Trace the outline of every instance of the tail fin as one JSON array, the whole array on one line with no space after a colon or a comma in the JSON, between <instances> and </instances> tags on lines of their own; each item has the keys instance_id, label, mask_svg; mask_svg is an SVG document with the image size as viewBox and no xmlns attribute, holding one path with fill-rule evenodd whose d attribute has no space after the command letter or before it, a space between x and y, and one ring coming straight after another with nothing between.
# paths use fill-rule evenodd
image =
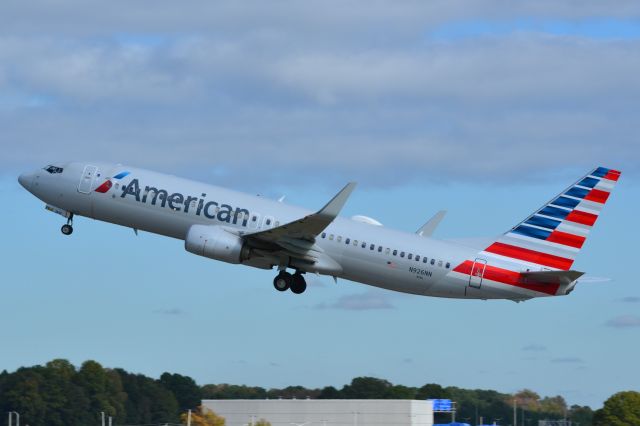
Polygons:
<instances>
[{"instance_id":1,"label":"tail fin","mask_svg":"<svg viewBox=\"0 0 640 426\"><path fill-rule=\"evenodd\" d=\"M513 259L529 264L534 268L541 269L569 270L615 185L621 173L616 170L598 167L550 201L540 209L513 228L484 250L485 254L494 257Z\"/></svg>"}]
</instances>

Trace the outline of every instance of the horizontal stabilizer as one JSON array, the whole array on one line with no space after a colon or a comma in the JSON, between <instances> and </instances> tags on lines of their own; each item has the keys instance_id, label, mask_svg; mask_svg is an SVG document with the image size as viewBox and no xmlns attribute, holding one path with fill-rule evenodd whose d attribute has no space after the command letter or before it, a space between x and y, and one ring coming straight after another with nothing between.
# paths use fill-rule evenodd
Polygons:
<instances>
[{"instance_id":1,"label":"horizontal stabilizer","mask_svg":"<svg viewBox=\"0 0 640 426\"><path fill-rule=\"evenodd\" d=\"M585 273L583 272L572 270L564 271L558 270L556 271L545 271L525 272L521 273L522 281L525 283L548 284L569 284L575 281Z\"/></svg>"}]
</instances>

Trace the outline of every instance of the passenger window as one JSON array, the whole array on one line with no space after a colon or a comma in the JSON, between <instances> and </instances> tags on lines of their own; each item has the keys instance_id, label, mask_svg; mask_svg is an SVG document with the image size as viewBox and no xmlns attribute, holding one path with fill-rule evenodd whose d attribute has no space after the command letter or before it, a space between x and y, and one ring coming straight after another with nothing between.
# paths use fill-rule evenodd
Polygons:
<instances>
[{"instance_id":1,"label":"passenger window","mask_svg":"<svg viewBox=\"0 0 640 426\"><path fill-rule=\"evenodd\" d=\"M257 216L253 216L252 218L252 222L256 222L257 220Z\"/></svg>"},{"instance_id":2,"label":"passenger window","mask_svg":"<svg viewBox=\"0 0 640 426\"><path fill-rule=\"evenodd\" d=\"M327 235L324 231L321 236L323 239L326 238L326 234Z\"/></svg>"},{"instance_id":3,"label":"passenger window","mask_svg":"<svg viewBox=\"0 0 640 426\"><path fill-rule=\"evenodd\" d=\"M415 259L416 261L420 261L420 255L416 255Z\"/></svg>"},{"instance_id":4,"label":"passenger window","mask_svg":"<svg viewBox=\"0 0 640 426\"><path fill-rule=\"evenodd\" d=\"M271 223L271 219L267 219L266 221L266 225L270 225Z\"/></svg>"},{"instance_id":5,"label":"passenger window","mask_svg":"<svg viewBox=\"0 0 640 426\"><path fill-rule=\"evenodd\" d=\"M413 256L411 253L409 254L408 255L408 259L411 260Z\"/></svg>"},{"instance_id":6,"label":"passenger window","mask_svg":"<svg viewBox=\"0 0 640 426\"><path fill-rule=\"evenodd\" d=\"M350 244L350 240L351 239L347 238L346 237L345 244L349 245Z\"/></svg>"},{"instance_id":7,"label":"passenger window","mask_svg":"<svg viewBox=\"0 0 640 426\"><path fill-rule=\"evenodd\" d=\"M447 270L448 269L450 268L450 262L447 262L445 266Z\"/></svg>"},{"instance_id":8,"label":"passenger window","mask_svg":"<svg viewBox=\"0 0 640 426\"><path fill-rule=\"evenodd\" d=\"M342 236L338 236L337 238L337 242L341 242L342 240Z\"/></svg>"},{"instance_id":9,"label":"passenger window","mask_svg":"<svg viewBox=\"0 0 640 426\"><path fill-rule=\"evenodd\" d=\"M393 250L393 256L396 256L398 251L397 250Z\"/></svg>"},{"instance_id":10,"label":"passenger window","mask_svg":"<svg viewBox=\"0 0 640 426\"><path fill-rule=\"evenodd\" d=\"M381 246L378 247L378 252L381 253L383 249L383 247Z\"/></svg>"},{"instance_id":11,"label":"passenger window","mask_svg":"<svg viewBox=\"0 0 640 426\"><path fill-rule=\"evenodd\" d=\"M427 263L428 259L427 257L423 257L423 263Z\"/></svg>"},{"instance_id":12,"label":"passenger window","mask_svg":"<svg viewBox=\"0 0 640 426\"><path fill-rule=\"evenodd\" d=\"M375 245L373 244L370 245L370 250L374 250L375 249Z\"/></svg>"},{"instance_id":13,"label":"passenger window","mask_svg":"<svg viewBox=\"0 0 640 426\"><path fill-rule=\"evenodd\" d=\"M361 246L362 248L366 248L366 242L362 242Z\"/></svg>"},{"instance_id":14,"label":"passenger window","mask_svg":"<svg viewBox=\"0 0 640 426\"><path fill-rule=\"evenodd\" d=\"M431 265L435 265L435 259L432 258L430 263Z\"/></svg>"},{"instance_id":15,"label":"passenger window","mask_svg":"<svg viewBox=\"0 0 640 426\"><path fill-rule=\"evenodd\" d=\"M404 258L405 254L405 253L403 250L400 254L400 257Z\"/></svg>"},{"instance_id":16,"label":"passenger window","mask_svg":"<svg viewBox=\"0 0 640 426\"><path fill-rule=\"evenodd\" d=\"M334 234L330 234L329 239L330 240L334 240Z\"/></svg>"}]
</instances>

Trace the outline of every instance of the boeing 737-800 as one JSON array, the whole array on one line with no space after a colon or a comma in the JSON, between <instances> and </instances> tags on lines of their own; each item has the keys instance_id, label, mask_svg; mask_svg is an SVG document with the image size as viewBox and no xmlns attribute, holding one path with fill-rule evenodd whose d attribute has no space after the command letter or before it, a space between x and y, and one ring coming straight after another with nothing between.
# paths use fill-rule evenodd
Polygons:
<instances>
[{"instance_id":1,"label":"boeing 737-800","mask_svg":"<svg viewBox=\"0 0 640 426\"><path fill-rule=\"evenodd\" d=\"M566 295L570 293L583 273L571 269L575 258L582 247L620 175L619 171L602 167L594 169L510 230L480 247L431 238L431 234L443 216L440 212L414 234L390 229L367 217L342 218L338 215L356 185L350 182L318 212L312 212L276 201L146 170L113 164L69 162L53 164L18 177L20 184L45 203L48 210L61 214L68 220L62 227L62 234L71 235L74 216L82 216L184 240L186 251L220 261L279 271L273 282L275 289L300 294L306 290L305 274L320 274L412 294L452 298L525 300L536 297Z\"/></svg>"}]
</instances>

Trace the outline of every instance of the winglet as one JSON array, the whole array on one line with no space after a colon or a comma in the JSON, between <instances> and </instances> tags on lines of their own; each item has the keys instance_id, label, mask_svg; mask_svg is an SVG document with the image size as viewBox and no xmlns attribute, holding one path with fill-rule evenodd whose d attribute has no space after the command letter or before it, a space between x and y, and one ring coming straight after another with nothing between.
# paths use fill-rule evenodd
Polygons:
<instances>
[{"instance_id":1,"label":"winglet","mask_svg":"<svg viewBox=\"0 0 640 426\"><path fill-rule=\"evenodd\" d=\"M355 188L356 184L355 182L350 182L321 209L317 214L320 215L329 217L333 219L333 218L337 217L340 212L344 206L349 197Z\"/></svg>"},{"instance_id":2,"label":"winglet","mask_svg":"<svg viewBox=\"0 0 640 426\"><path fill-rule=\"evenodd\" d=\"M425 237L430 237L433 233L444 217L448 211L442 210L439 211L420 228L416 232L417 235Z\"/></svg>"}]
</instances>

